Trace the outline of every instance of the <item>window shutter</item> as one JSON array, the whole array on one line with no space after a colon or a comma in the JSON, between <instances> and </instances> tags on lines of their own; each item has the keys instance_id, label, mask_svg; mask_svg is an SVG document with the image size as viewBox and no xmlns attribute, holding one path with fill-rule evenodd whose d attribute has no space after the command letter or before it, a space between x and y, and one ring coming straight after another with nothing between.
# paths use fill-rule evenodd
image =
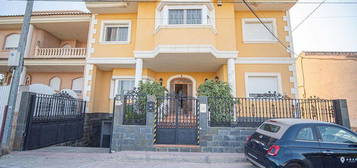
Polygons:
<instances>
[{"instance_id":1,"label":"window shutter","mask_svg":"<svg viewBox=\"0 0 357 168\"><path fill-rule=\"evenodd\" d=\"M274 76L249 76L248 79L248 83L247 81L248 86L246 86L248 89L248 95L251 94L257 94L268 93L269 91L272 93L277 92L275 93L279 93L279 90L278 77Z\"/></svg>"},{"instance_id":2,"label":"window shutter","mask_svg":"<svg viewBox=\"0 0 357 168\"><path fill-rule=\"evenodd\" d=\"M259 22L252 22L246 21L244 27L245 25L245 34L244 34L246 42L247 41L274 41L275 39L273 35L264 27L264 25ZM274 27L272 22L264 22L267 27L274 33Z\"/></svg>"}]
</instances>

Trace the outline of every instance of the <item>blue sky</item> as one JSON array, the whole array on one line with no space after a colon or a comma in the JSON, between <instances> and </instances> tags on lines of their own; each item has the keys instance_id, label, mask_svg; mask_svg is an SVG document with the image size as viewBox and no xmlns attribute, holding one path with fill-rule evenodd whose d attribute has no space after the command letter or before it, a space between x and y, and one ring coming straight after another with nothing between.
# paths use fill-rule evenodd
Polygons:
<instances>
[{"instance_id":1,"label":"blue sky","mask_svg":"<svg viewBox=\"0 0 357 168\"><path fill-rule=\"evenodd\" d=\"M325 3L308 19L297 29L293 33L294 45L296 54L300 53L302 50L307 51L357 51L357 4L337 4ZM35 2L34 11L47 10L80 10L87 11L84 4L81 2ZM303 18L311 12L318 4L314 4L298 3L290 11L293 28L303 20ZM7 14L16 14L23 13L25 8L25 1L0 0L0 15ZM357 0L327 0L327 2L345 1L352 2L357 2ZM323 0L299 0L302 1L309 1L320 2Z\"/></svg>"}]
</instances>

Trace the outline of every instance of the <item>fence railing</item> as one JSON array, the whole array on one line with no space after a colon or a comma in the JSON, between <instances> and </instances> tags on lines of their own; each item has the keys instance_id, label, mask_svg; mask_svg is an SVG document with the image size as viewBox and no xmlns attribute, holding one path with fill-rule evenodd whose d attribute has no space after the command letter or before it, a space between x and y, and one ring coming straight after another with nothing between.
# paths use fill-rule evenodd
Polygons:
<instances>
[{"instance_id":1,"label":"fence railing","mask_svg":"<svg viewBox=\"0 0 357 168\"><path fill-rule=\"evenodd\" d=\"M254 127L258 126L265 121L272 118L297 118L318 120L335 123L335 114L332 100L318 99L294 99L272 98L235 98L209 97L208 102L209 120L210 126L215 127L225 126L232 127L236 126L245 127Z\"/></svg>"},{"instance_id":2,"label":"fence railing","mask_svg":"<svg viewBox=\"0 0 357 168\"><path fill-rule=\"evenodd\" d=\"M85 57L86 55L86 48L42 48L36 47L35 50L35 56L38 57Z\"/></svg>"},{"instance_id":3,"label":"fence railing","mask_svg":"<svg viewBox=\"0 0 357 168\"><path fill-rule=\"evenodd\" d=\"M123 124L126 125L145 125L146 123L146 112L147 96L145 95L140 95L134 91L122 96L123 98L123 103L124 113ZM115 101L119 101L117 99L121 97L117 97Z\"/></svg>"},{"instance_id":4,"label":"fence railing","mask_svg":"<svg viewBox=\"0 0 357 168\"><path fill-rule=\"evenodd\" d=\"M59 95L34 94L35 97L36 98L32 100L33 105L33 110L32 119L35 121L42 121L49 120L47 121L55 120L76 119L81 118L83 117L85 112L86 102L80 99L70 98L72 97L66 97Z\"/></svg>"}]
</instances>

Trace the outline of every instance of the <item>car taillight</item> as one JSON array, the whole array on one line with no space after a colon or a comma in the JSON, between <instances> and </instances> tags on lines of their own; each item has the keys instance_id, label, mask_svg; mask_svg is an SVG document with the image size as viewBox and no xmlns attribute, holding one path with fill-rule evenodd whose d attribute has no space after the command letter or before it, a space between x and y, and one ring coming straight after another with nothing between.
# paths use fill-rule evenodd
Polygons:
<instances>
[{"instance_id":1,"label":"car taillight","mask_svg":"<svg viewBox=\"0 0 357 168\"><path fill-rule=\"evenodd\" d=\"M244 141L245 144L249 142L252 138L252 136L247 136L245 142Z\"/></svg>"},{"instance_id":2,"label":"car taillight","mask_svg":"<svg viewBox=\"0 0 357 168\"><path fill-rule=\"evenodd\" d=\"M280 149L280 146L276 145L273 145L268 149L267 154L271 156L276 156L278 153Z\"/></svg>"}]
</instances>

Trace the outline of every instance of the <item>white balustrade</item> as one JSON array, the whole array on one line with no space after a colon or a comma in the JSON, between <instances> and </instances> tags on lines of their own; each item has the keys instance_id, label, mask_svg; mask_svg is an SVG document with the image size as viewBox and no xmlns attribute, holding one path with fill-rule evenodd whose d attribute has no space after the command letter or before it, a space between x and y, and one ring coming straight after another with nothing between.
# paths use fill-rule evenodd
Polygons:
<instances>
[{"instance_id":1,"label":"white balustrade","mask_svg":"<svg viewBox=\"0 0 357 168\"><path fill-rule=\"evenodd\" d=\"M36 47L35 50L35 56L38 57L85 57L86 55L86 48L42 48Z\"/></svg>"}]
</instances>

